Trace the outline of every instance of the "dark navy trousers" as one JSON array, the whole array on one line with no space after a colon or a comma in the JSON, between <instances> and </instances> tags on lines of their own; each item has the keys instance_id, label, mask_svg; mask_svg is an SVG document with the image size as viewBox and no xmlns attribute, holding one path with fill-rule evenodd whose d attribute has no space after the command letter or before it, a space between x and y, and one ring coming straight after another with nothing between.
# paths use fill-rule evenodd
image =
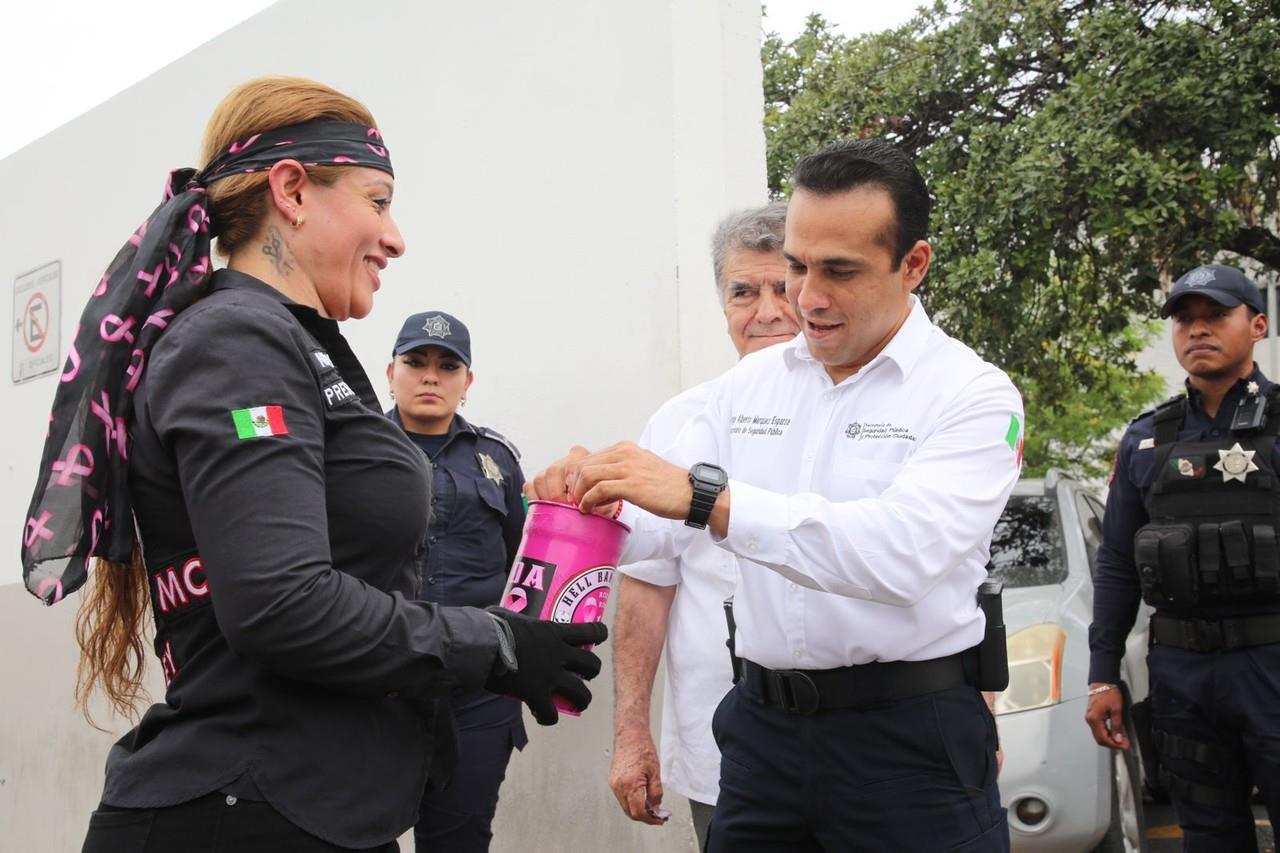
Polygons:
<instances>
[{"instance_id":1,"label":"dark navy trousers","mask_svg":"<svg viewBox=\"0 0 1280 853\"><path fill-rule=\"evenodd\" d=\"M1255 823L1251 807L1251 790L1255 784L1262 793L1273 822L1280 819L1280 643L1206 654L1156 644L1149 653L1152 728L1156 733L1167 732L1180 739L1172 749L1167 743L1159 750L1164 769L1174 776L1208 790L1211 801L1226 798L1227 802L1210 803L1169 781L1170 792L1184 836L1184 850L1196 853L1254 853L1257 849Z\"/></svg>"},{"instance_id":2,"label":"dark navy trousers","mask_svg":"<svg viewBox=\"0 0 1280 853\"><path fill-rule=\"evenodd\" d=\"M449 786L443 791L425 793L414 833L416 853L486 853L492 838L491 826L499 799L499 792L514 745L512 725L504 724L479 728L459 728L459 759Z\"/></svg>"},{"instance_id":3,"label":"dark navy trousers","mask_svg":"<svg viewBox=\"0 0 1280 853\"><path fill-rule=\"evenodd\" d=\"M934 853L1008 853L1009 839L1005 808L1000 805L996 781L996 723L979 692L972 687L960 687L860 710L826 711L803 717L763 703L741 682L720 702L713 719L713 732L722 755L720 792L708 835L708 853L843 851Z\"/></svg>"}]
</instances>

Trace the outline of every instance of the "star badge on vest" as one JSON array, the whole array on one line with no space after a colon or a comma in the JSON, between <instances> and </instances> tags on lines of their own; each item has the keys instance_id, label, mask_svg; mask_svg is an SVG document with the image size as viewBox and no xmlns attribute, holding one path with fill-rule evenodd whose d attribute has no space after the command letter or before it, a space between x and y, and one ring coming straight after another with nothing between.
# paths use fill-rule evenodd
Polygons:
<instances>
[{"instance_id":1,"label":"star badge on vest","mask_svg":"<svg viewBox=\"0 0 1280 853\"><path fill-rule=\"evenodd\" d=\"M445 318L439 315L434 315L426 319L423 329L429 337L436 338L447 339L451 333L450 324Z\"/></svg>"},{"instance_id":2,"label":"star badge on vest","mask_svg":"<svg viewBox=\"0 0 1280 853\"><path fill-rule=\"evenodd\" d=\"M476 456L483 474L488 479L489 479L499 486L503 485L504 479L501 470L493 458L486 453L478 452Z\"/></svg>"},{"instance_id":3,"label":"star badge on vest","mask_svg":"<svg viewBox=\"0 0 1280 853\"><path fill-rule=\"evenodd\" d=\"M1229 450L1218 450L1220 460L1212 466L1223 473L1223 483L1233 479L1245 482L1248 473L1260 470L1252 460L1257 451L1253 450L1244 450L1237 441Z\"/></svg>"},{"instance_id":4,"label":"star badge on vest","mask_svg":"<svg viewBox=\"0 0 1280 853\"><path fill-rule=\"evenodd\" d=\"M1259 384L1255 381L1251 381L1247 384L1246 389L1247 393L1251 395L1257 395L1260 390Z\"/></svg>"}]
</instances>

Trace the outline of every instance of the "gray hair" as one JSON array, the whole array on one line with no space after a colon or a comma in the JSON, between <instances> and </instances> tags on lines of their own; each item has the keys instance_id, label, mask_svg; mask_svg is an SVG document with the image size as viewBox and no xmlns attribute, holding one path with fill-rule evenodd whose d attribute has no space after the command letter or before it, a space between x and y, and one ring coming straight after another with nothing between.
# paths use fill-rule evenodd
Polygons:
<instances>
[{"instance_id":1,"label":"gray hair","mask_svg":"<svg viewBox=\"0 0 1280 853\"><path fill-rule=\"evenodd\" d=\"M717 294L722 294L724 269L728 255L735 251L773 252L782 249L787 205L786 201L776 201L762 207L743 210L731 214L721 221L712 238L712 257Z\"/></svg>"}]
</instances>

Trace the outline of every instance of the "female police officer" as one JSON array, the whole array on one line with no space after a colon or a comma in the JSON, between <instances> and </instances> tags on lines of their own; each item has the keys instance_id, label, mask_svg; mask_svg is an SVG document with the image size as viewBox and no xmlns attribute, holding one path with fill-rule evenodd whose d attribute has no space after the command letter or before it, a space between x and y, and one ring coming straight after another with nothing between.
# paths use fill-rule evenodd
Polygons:
<instances>
[{"instance_id":1,"label":"female police officer","mask_svg":"<svg viewBox=\"0 0 1280 853\"><path fill-rule=\"evenodd\" d=\"M432 471L431 521L427 547L418 558L420 598L443 605L488 606L500 600L507 574L517 555L525 513L521 495L524 483L515 448L497 432L471 424L456 413L473 381L470 334L465 324L449 314L433 311L410 315L397 338L387 376L395 405L387 414L430 459ZM492 834L490 828L512 747L522 749L527 742L518 701L476 689L454 697L451 704L459 730L459 765L447 790L425 792L414 838L419 851L487 851Z\"/></svg>"},{"instance_id":2,"label":"female police officer","mask_svg":"<svg viewBox=\"0 0 1280 853\"><path fill-rule=\"evenodd\" d=\"M388 152L368 110L350 97L310 81L270 77L239 86L216 109L205 135L205 169L174 172L162 203L117 256L86 305L55 400L41 470L23 537L24 576L30 590L51 604L83 583L92 557L101 557L80 617L81 697L100 685L117 709L130 710L141 691L142 602L149 593L166 694L110 752L101 807L91 818L85 851L275 851L394 850L396 836L413 823L427 773L435 696L482 686L526 698L541 722L554 722L553 689L583 704L590 696L570 670L591 675L600 663L569 644L599 639L518 617L412 601L415 557L426 534L429 480L422 456L379 411L370 385L335 322L368 314L382 269L405 248L390 212L393 182ZM229 268L210 275L210 237L216 235Z\"/></svg>"}]
</instances>

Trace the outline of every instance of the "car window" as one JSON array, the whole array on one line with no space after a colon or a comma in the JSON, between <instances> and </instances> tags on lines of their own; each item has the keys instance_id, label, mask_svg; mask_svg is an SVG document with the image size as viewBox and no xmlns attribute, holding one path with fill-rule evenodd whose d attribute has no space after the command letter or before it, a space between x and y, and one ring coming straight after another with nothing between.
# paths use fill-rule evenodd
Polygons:
<instances>
[{"instance_id":1,"label":"car window","mask_svg":"<svg viewBox=\"0 0 1280 853\"><path fill-rule=\"evenodd\" d=\"M1011 498L995 527L991 545L991 558L988 569L993 578L1001 581L1008 587L1025 587L1062 583L1067 576L1061 528L1056 502L1051 496L1015 496Z\"/></svg>"},{"instance_id":2,"label":"car window","mask_svg":"<svg viewBox=\"0 0 1280 853\"><path fill-rule=\"evenodd\" d=\"M1102 527L1100 514L1095 510L1094 503L1085 493L1081 492L1076 495L1076 506L1087 554L1091 576L1095 573L1098 554L1102 538Z\"/></svg>"}]
</instances>

